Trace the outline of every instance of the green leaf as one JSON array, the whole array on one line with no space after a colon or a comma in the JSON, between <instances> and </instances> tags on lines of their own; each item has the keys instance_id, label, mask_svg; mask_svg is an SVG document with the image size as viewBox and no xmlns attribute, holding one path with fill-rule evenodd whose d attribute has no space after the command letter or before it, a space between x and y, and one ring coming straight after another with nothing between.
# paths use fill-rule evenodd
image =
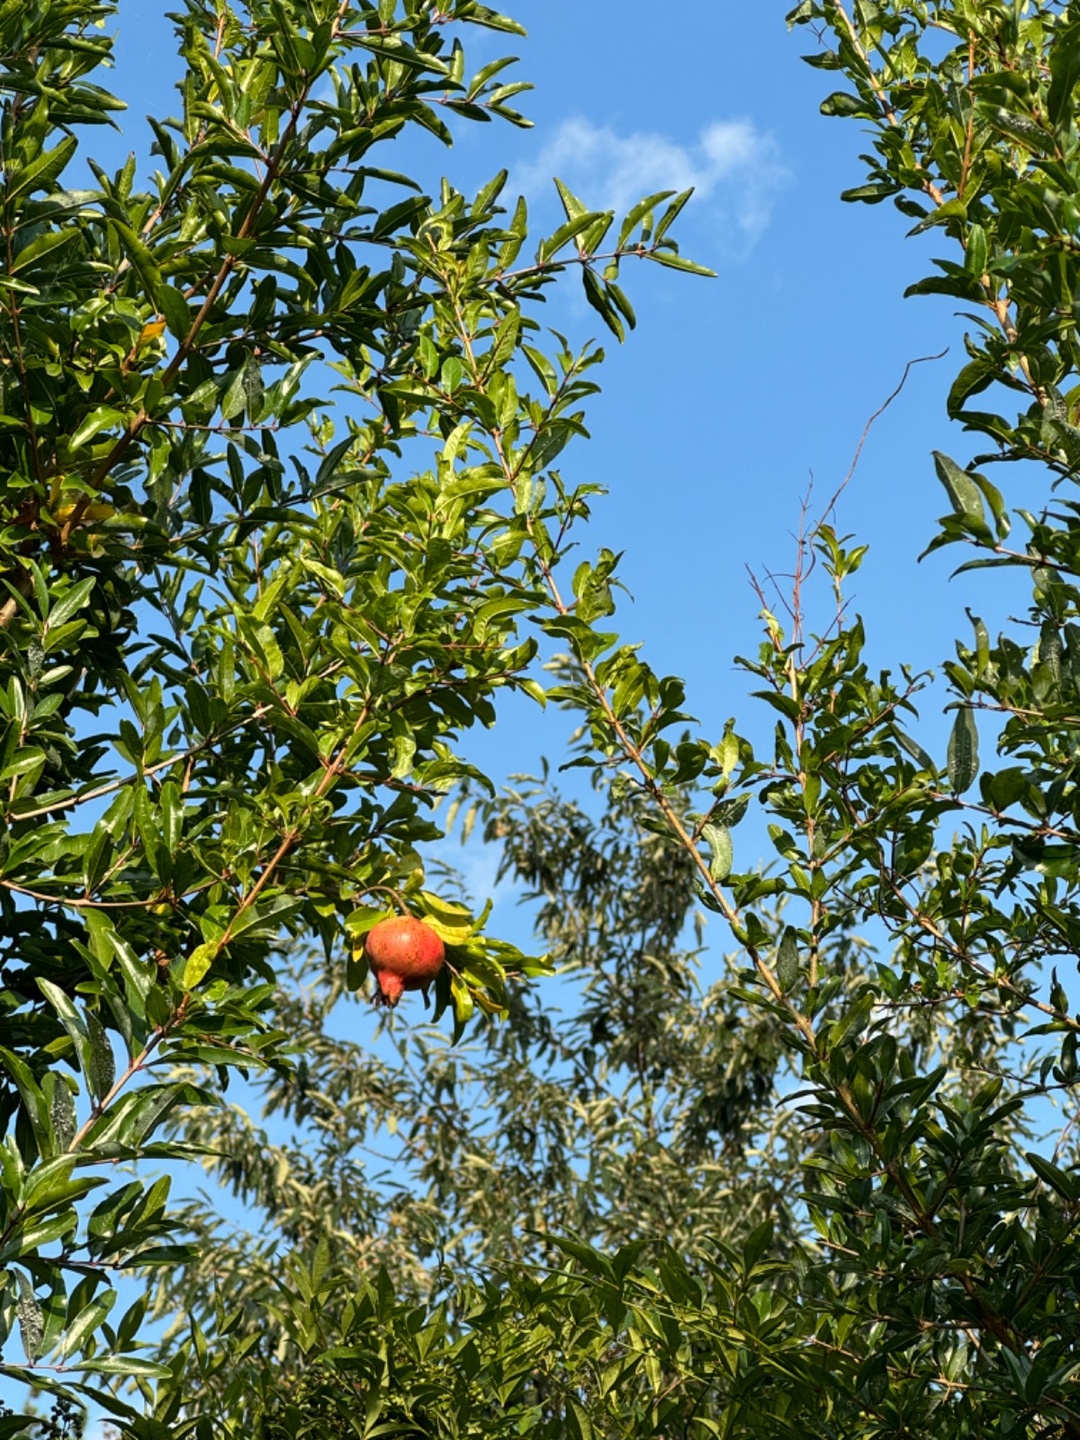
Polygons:
<instances>
[{"instance_id":1,"label":"green leaf","mask_svg":"<svg viewBox=\"0 0 1080 1440\"><path fill-rule=\"evenodd\" d=\"M518 342L521 320L520 309L514 308L508 312L499 325L493 338L491 347L486 358L488 365L493 368L500 369L508 362L515 352Z\"/></svg>"},{"instance_id":2,"label":"green leaf","mask_svg":"<svg viewBox=\"0 0 1080 1440\"><path fill-rule=\"evenodd\" d=\"M567 1430L572 1440L593 1440L594 1432L592 1424L588 1414L584 1407L572 1397L568 1397L566 1414Z\"/></svg>"},{"instance_id":3,"label":"green leaf","mask_svg":"<svg viewBox=\"0 0 1080 1440\"><path fill-rule=\"evenodd\" d=\"M56 251L79 237L79 233L74 227L41 234L17 252L11 264L9 273L14 274L29 268L48 255L54 255Z\"/></svg>"},{"instance_id":4,"label":"green leaf","mask_svg":"<svg viewBox=\"0 0 1080 1440\"><path fill-rule=\"evenodd\" d=\"M604 218L601 212L587 212L571 218L540 243L537 253L540 263L545 263L557 254L565 245L581 236Z\"/></svg>"},{"instance_id":5,"label":"green leaf","mask_svg":"<svg viewBox=\"0 0 1080 1440\"><path fill-rule=\"evenodd\" d=\"M957 712L948 744L947 770L950 783L955 793L959 795L967 791L977 777L979 771L978 734L973 711L969 706L962 706Z\"/></svg>"},{"instance_id":6,"label":"green leaf","mask_svg":"<svg viewBox=\"0 0 1080 1440\"><path fill-rule=\"evenodd\" d=\"M58 1350L59 1356L65 1357L80 1349L108 1318L117 1298L116 1292L110 1289L102 1296L92 1301L82 1309L65 1332Z\"/></svg>"},{"instance_id":7,"label":"green leaf","mask_svg":"<svg viewBox=\"0 0 1080 1440\"><path fill-rule=\"evenodd\" d=\"M903 731L896 730L896 739L906 752L918 763L921 768L932 776L937 774L937 767L927 751Z\"/></svg>"},{"instance_id":8,"label":"green leaf","mask_svg":"<svg viewBox=\"0 0 1080 1440\"><path fill-rule=\"evenodd\" d=\"M108 221L129 261L143 283L146 294L157 312L163 313L165 282L151 252L139 236L129 225L110 213Z\"/></svg>"},{"instance_id":9,"label":"green leaf","mask_svg":"<svg viewBox=\"0 0 1080 1440\"><path fill-rule=\"evenodd\" d=\"M229 939L241 937L269 939L281 933L283 925L300 908L302 901L297 897L288 895L264 896L257 903L248 905L236 916L229 929Z\"/></svg>"},{"instance_id":10,"label":"green leaf","mask_svg":"<svg viewBox=\"0 0 1080 1440\"><path fill-rule=\"evenodd\" d=\"M474 1011L474 999L472 991L462 977L453 973L450 978L451 995L457 1026L464 1026L472 1016Z\"/></svg>"},{"instance_id":11,"label":"green leaf","mask_svg":"<svg viewBox=\"0 0 1080 1440\"><path fill-rule=\"evenodd\" d=\"M967 271L977 279L981 278L986 271L988 260L988 244L985 229L977 223L972 223L968 230L964 264Z\"/></svg>"},{"instance_id":12,"label":"green leaf","mask_svg":"<svg viewBox=\"0 0 1080 1440\"><path fill-rule=\"evenodd\" d=\"M784 930L777 950L776 963L777 980L783 993L789 993L798 982L800 971L800 961L798 939L798 934L795 928L789 925Z\"/></svg>"},{"instance_id":13,"label":"green leaf","mask_svg":"<svg viewBox=\"0 0 1080 1440\"><path fill-rule=\"evenodd\" d=\"M222 417L227 422L232 421L243 414L247 400L247 356L239 368L234 371L221 399L220 406Z\"/></svg>"},{"instance_id":14,"label":"green leaf","mask_svg":"<svg viewBox=\"0 0 1080 1440\"><path fill-rule=\"evenodd\" d=\"M158 293L157 300L169 332L178 341L186 340L191 327L192 316L187 300L182 291L170 284L162 284Z\"/></svg>"},{"instance_id":15,"label":"green leaf","mask_svg":"<svg viewBox=\"0 0 1080 1440\"><path fill-rule=\"evenodd\" d=\"M638 201L626 215L620 228L616 245L616 250L622 250L630 236L640 222L645 221L645 231L651 230L651 215L657 205L670 198L676 193L670 189L653 194ZM685 194L687 200L692 192L688 190Z\"/></svg>"},{"instance_id":16,"label":"green leaf","mask_svg":"<svg viewBox=\"0 0 1080 1440\"><path fill-rule=\"evenodd\" d=\"M1080 1196L1080 1178L1068 1173L1049 1161L1032 1152L1026 1152L1026 1158L1038 1177L1068 1203L1073 1205Z\"/></svg>"},{"instance_id":17,"label":"green leaf","mask_svg":"<svg viewBox=\"0 0 1080 1440\"><path fill-rule=\"evenodd\" d=\"M647 258L654 261L667 268L671 268L708 278L716 278L717 272L696 262L692 262L670 251L665 250L649 251Z\"/></svg>"},{"instance_id":18,"label":"green leaf","mask_svg":"<svg viewBox=\"0 0 1080 1440\"><path fill-rule=\"evenodd\" d=\"M876 118L875 110L858 96L845 92L835 92L820 103L820 113L830 117L841 117Z\"/></svg>"},{"instance_id":19,"label":"green leaf","mask_svg":"<svg viewBox=\"0 0 1080 1440\"><path fill-rule=\"evenodd\" d=\"M35 191L51 189L76 152L78 143L74 136L69 135L64 137L54 149L44 152L31 162L18 167L3 192L4 203L10 207L18 199Z\"/></svg>"},{"instance_id":20,"label":"green leaf","mask_svg":"<svg viewBox=\"0 0 1080 1440\"><path fill-rule=\"evenodd\" d=\"M695 190L691 187L677 194L668 206L657 224L654 234L654 243L662 240L693 195Z\"/></svg>"},{"instance_id":21,"label":"green leaf","mask_svg":"<svg viewBox=\"0 0 1080 1440\"><path fill-rule=\"evenodd\" d=\"M523 36L527 33L523 25L519 22L479 3L475 3L471 0L463 15L471 24L475 24L498 31Z\"/></svg>"},{"instance_id":22,"label":"green leaf","mask_svg":"<svg viewBox=\"0 0 1080 1440\"><path fill-rule=\"evenodd\" d=\"M50 1107L30 1068L23 1059L6 1048L0 1047L0 1065L8 1072L15 1084L32 1127L41 1157L50 1156L52 1149L52 1135L50 1119Z\"/></svg>"},{"instance_id":23,"label":"green leaf","mask_svg":"<svg viewBox=\"0 0 1080 1440\"><path fill-rule=\"evenodd\" d=\"M383 920L390 918L396 913L393 909L383 906L362 906L353 910L344 920L344 928L349 935L359 938L366 934L376 924Z\"/></svg>"},{"instance_id":24,"label":"green leaf","mask_svg":"<svg viewBox=\"0 0 1080 1440\"><path fill-rule=\"evenodd\" d=\"M999 376L999 367L988 359L978 358L971 361L961 369L951 387L946 402L948 414L954 419L961 415L964 403L971 395L979 393L989 387ZM947 488L955 507L957 501L954 497L954 489L951 480ZM966 492L970 501L970 491Z\"/></svg>"},{"instance_id":25,"label":"green leaf","mask_svg":"<svg viewBox=\"0 0 1080 1440\"><path fill-rule=\"evenodd\" d=\"M869 204L876 204L900 193L900 187L894 183L886 181L864 184L846 189L841 192L840 199L846 202L861 202Z\"/></svg>"},{"instance_id":26,"label":"green leaf","mask_svg":"<svg viewBox=\"0 0 1080 1440\"><path fill-rule=\"evenodd\" d=\"M84 1372L120 1376L135 1379L169 1379L173 1372L169 1367L130 1355L115 1355L80 1361L76 1368Z\"/></svg>"},{"instance_id":27,"label":"green leaf","mask_svg":"<svg viewBox=\"0 0 1080 1440\"><path fill-rule=\"evenodd\" d=\"M115 1058L111 1043L101 1021L94 1012L89 1011L86 1018L86 1027L90 1048L90 1062L87 1080L92 1092L97 1100L102 1101L107 1097L115 1081L116 1075Z\"/></svg>"},{"instance_id":28,"label":"green leaf","mask_svg":"<svg viewBox=\"0 0 1080 1440\"><path fill-rule=\"evenodd\" d=\"M36 1296L31 1282L22 1271L16 1271L19 1290L17 1302L17 1313L20 1332L24 1353L28 1363L33 1364L40 1353L44 1332L44 1317L41 1305Z\"/></svg>"},{"instance_id":29,"label":"green leaf","mask_svg":"<svg viewBox=\"0 0 1080 1440\"><path fill-rule=\"evenodd\" d=\"M91 1074L93 1070L92 1047L87 1027L70 997L56 985L43 977L37 979L38 987L52 1005L71 1039L81 1068L88 1084L91 1084ZM66 1092L66 1087L61 1085L60 1089Z\"/></svg>"},{"instance_id":30,"label":"green leaf","mask_svg":"<svg viewBox=\"0 0 1080 1440\"><path fill-rule=\"evenodd\" d=\"M46 632L57 629L86 604L96 583L95 576L88 576L74 584L50 610L45 627Z\"/></svg>"},{"instance_id":31,"label":"green leaf","mask_svg":"<svg viewBox=\"0 0 1080 1440\"><path fill-rule=\"evenodd\" d=\"M74 1096L65 1076L61 1074L54 1074L54 1087L50 1103L50 1118L57 1148L62 1151L67 1149L77 1130L77 1117Z\"/></svg>"},{"instance_id":32,"label":"green leaf","mask_svg":"<svg viewBox=\"0 0 1080 1440\"><path fill-rule=\"evenodd\" d=\"M1055 29L1052 45L1049 54L1049 64L1051 80L1047 96L1047 111L1051 124L1058 128L1073 117L1073 98L1076 86L1080 78L1080 24L1071 24Z\"/></svg>"},{"instance_id":33,"label":"green leaf","mask_svg":"<svg viewBox=\"0 0 1080 1440\"><path fill-rule=\"evenodd\" d=\"M162 786L160 796L160 812L163 828L163 840L170 854L175 854L180 844L183 828L184 804L179 787L173 780L168 780Z\"/></svg>"},{"instance_id":34,"label":"green leaf","mask_svg":"<svg viewBox=\"0 0 1080 1440\"><path fill-rule=\"evenodd\" d=\"M953 221L966 221L968 214L967 204L958 197L937 205L921 220L912 229L910 233L916 235L923 233L932 228L947 225Z\"/></svg>"},{"instance_id":35,"label":"green leaf","mask_svg":"<svg viewBox=\"0 0 1080 1440\"><path fill-rule=\"evenodd\" d=\"M707 823L702 830L702 835L710 849L710 860L709 869L711 878L717 882L723 882L730 876L733 862L733 843L730 831L726 825Z\"/></svg>"},{"instance_id":36,"label":"green leaf","mask_svg":"<svg viewBox=\"0 0 1080 1440\"><path fill-rule=\"evenodd\" d=\"M938 477L946 491L955 513L966 520L974 522L977 527L989 533L981 490L970 474L941 452L932 451Z\"/></svg>"},{"instance_id":37,"label":"green leaf","mask_svg":"<svg viewBox=\"0 0 1080 1440\"><path fill-rule=\"evenodd\" d=\"M72 449L76 450L85 445L103 430L110 429L125 428L126 418L123 413L110 406L102 406L90 412L73 433L69 442Z\"/></svg>"},{"instance_id":38,"label":"green leaf","mask_svg":"<svg viewBox=\"0 0 1080 1440\"><path fill-rule=\"evenodd\" d=\"M554 183L561 201L568 221L573 222L587 216L591 219L597 218L568 188L561 180L556 177Z\"/></svg>"},{"instance_id":39,"label":"green leaf","mask_svg":"<svg viewBox=\"0 0 1080 1440\"><path fill-rule=\"evenodd\" d=\"M586 265L582 269L582 278L585 295L589 303L601 316L608 327L620 341L625 340L625 329L612 298L605 284L596 274L591 267Z\"/></svg>"}]
</instances>

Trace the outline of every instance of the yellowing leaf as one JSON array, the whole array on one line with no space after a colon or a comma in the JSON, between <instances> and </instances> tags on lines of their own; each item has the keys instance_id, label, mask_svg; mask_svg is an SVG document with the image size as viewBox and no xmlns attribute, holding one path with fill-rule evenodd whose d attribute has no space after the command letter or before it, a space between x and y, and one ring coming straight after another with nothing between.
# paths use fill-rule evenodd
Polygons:
<instances>
[{"instance_id":1,"label":"yellowing leaf","mask_svg":"<svg viewBox=\"0 0 1080 1440\"><path fill-rule=\"evenodd\" d=\"M105 501L90 501L79 512L80 523L90 523L108 520L117 514L115 507ZM56 521L65 525L75 512L80 502L75 501L62 503L54 509L53 514Z\"/></svg>"},{"instance_id":2,"label":"yellowing leaf","mask_svg":"<svg viewBox=\"0 0 1080 1440\"><path fill-rule=\"evenodd\" d=\"M446 943L453 945L462 945L474 934L475 926L472 914L466 907L442 900L429 892L423 891L418 898L423 912L422 917L425 923Z\"/></svg>"},{"instance_id":3,"label":"yellowing leaf","mask_svg":"<svg viewBox=\"0 0 1080 1440\"><path fill-rule=\"evenodd\" d=\"M219 948L218 942L206 942L198 946L187 959L183 972L182 985L185 990L191 990L202 980L211 967Z\"/></svg>"},{"instance_id":4,"label":"yellowing leaf","mask_svg":"<svg viewBox=\"0 0 1080 1440\"><path fill-rule=\"evenodd\" d=\"M143 327L136 343L137 348L160 338L166 329L166 320L156 320L146 323Z\"/></svg>"},{"instance_id":5,"label":"yellowing leaf","mask_svg":"<svg viewBox=\"0 0 1080 1440\"><path fill-rule=\"evenodd\" d=\"M498 1003L485 992L480 990L472 990L472 997L476 1005L489 1017L501 1018L506 1012L506 1007Z\"/></svg>"},{"instance_id":6,"label":"yellowing leaf","mask_svg":"<svg viewBox=\"0 0 1080 1440\"><path fill-rule=\"evenodd\" d=\"M451 975L451 990L453 1006L458 1023L464 1024L471 1016L473 1012L474 993L458 975Z\"/></svg>"},{"instance_id":7,"label":"yellowing leaf","mask_svg":"<svg viewBox=\"0 0 1080 1440\"><path fill-rule=\"evenodd\" d=\"M471 937L471 927L448 925L436 917L426 914L422 917L424 922L444 943L452 945L461 945Z\"/></svg>"}]
</instances>

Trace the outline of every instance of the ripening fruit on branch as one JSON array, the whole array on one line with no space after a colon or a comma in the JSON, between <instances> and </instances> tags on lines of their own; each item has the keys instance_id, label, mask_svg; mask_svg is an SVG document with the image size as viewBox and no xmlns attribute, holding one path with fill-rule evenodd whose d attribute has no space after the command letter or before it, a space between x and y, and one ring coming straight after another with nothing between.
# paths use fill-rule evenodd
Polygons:
<instances>
[{"instance_id":1,"label":"ripening fruit on branch","mask_svg":"<svg viewBox=\"0 0 1080 1440\"><path fill-rule=\"evenodd\" d=\"M444 943L432 928L416 917L400 916L378 922L367 934L364 941L364 953L377 985L376 1004L395 1006L405 990L424 989L435 979L445 962Z\"/></svg>"}]
</instances>

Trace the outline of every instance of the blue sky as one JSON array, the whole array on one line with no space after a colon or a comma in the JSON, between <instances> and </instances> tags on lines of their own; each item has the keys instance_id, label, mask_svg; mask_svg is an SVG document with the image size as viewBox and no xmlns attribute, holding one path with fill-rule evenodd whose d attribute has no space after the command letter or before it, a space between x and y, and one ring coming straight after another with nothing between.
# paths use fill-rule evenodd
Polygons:
<instances>
[{"instance_id":1,"label":"blue sky","mask_svg":"<svg viewBox=\"0 0 1080 1440\"><path fill-rule=\"evenodd\" d=\"M925 621L941 609L963 614L957 586L947 592L948 559L912 568L944 504L928 455L931 448L963 449L944 416L943 396L956 363L957 329L945 304L900 298L939 245L902 239L908 223L890 207L843 206L837 193L863 177L857 154L867 146L857 124L817 115L828 78L799 62L809 32L786 32L783 4L699 5L673 13L641 1L522 0L511 9L531 30L527 41L474 29L463 34L474 64L508 51L522 56L518 72L538 87L521 102L536 128L526 132L499 125L461 125L453 152L433 144L391 157L469 189L505 164L528 195L538 224L555 225L558 213L547 177L557 172L590 204L627 203L649 189L699 187L678 228L685 252L718 270L718 280L706 282L645 266L624 272L640 324L624 348L611 341L591 419L593 441L570 452L568 472L609 485L612 498L597 507L593 539L627 552L623 575L636 601L623 615L626 631L644 640L657 665L685 674L703 712L732 706L741 690L728 658L754 641L756 609L743 566L785 565L800 498L812 472L823 496L846 471L866 419L891 391L908 359L954 345L953 357L915 371L903 396L877 425L839 519L873 546L857 595L882 655L937 659ZM117 88L130 102L123 148L142 142L141 114L170 106L176 64L165 14L142 0L124 0L120 8ZM549 318L580 340L602 329L570 280L566 299L548 306ZM897 592L915 584L919 603L895 606Z\"/></svg>"}]
</instances>

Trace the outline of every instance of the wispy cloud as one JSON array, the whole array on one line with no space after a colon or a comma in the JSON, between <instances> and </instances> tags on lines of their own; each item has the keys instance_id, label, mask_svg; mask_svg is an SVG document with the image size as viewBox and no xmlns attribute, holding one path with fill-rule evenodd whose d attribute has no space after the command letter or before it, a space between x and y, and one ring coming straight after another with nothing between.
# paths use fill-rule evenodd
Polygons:
<instances>
[{"instance_id":1,"label":"wispy cloud","mask_svg":"<svg viewBox=\"0 0 1080 1440\"><path fill-rule=\"evenodd\" d=\"M728 255L746 254L757 241L770 221L775 195L788 177L776 142L748 119L718 120L705 127L694 142L684 144L659 132L641 131L623 134L580 117L565 120L533 161L514 172L513 184L532 201L552 191L551 178L558 175L589 207L625 213L641 196L661 190L694 188L696 202L705 204L710 226Z\"/></svg>"}]
</instances>

